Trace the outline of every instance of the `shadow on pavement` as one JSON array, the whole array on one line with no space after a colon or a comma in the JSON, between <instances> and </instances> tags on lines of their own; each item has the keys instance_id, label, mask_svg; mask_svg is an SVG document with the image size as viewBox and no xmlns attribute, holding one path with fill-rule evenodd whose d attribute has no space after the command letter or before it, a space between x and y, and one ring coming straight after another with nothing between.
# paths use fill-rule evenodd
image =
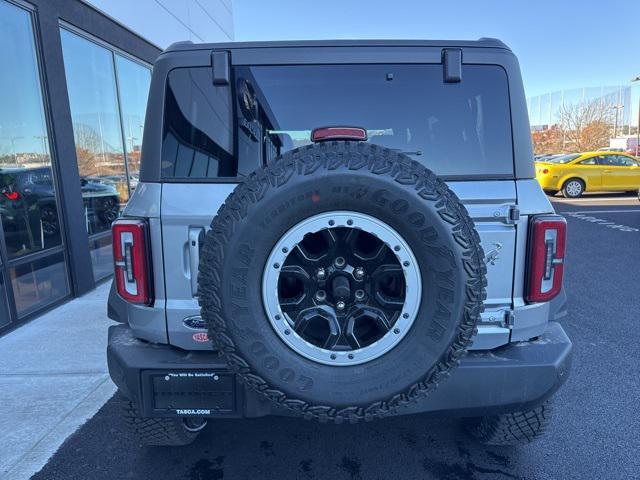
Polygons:
<instances>
[{"instance_id":1,"label":"shadow on pavement","mask_svg":"<svg viewBox=\"0 0 640 480\"><path fill-rule=\"evenodd\" d=\"M321 425L294 418L271 417L247 420L225 420L212 422L193 445L179 448L147 448L139 446L129 432L121 418L118 402L116 397L108 402L94 418L68 440L44 469L32 478L37 479L68 479L137 478L179 478L202 480L258 478L308 479L423 478L451 479L522 478L513 471L520 453L517 449L489 448L475 444L462 430L457 420L407 416L371 423L351 425Z\"/></svg>"}]
</instances>

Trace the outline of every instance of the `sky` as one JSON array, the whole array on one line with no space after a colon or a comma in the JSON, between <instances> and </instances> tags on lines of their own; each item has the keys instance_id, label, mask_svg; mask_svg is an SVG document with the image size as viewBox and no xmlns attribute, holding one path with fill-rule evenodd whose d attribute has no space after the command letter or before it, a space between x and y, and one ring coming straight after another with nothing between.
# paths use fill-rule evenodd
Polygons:
<instances>
[{"instance_id":1,"label":"sky","mask_svg":"<svg viewBox=\"0 0 640 480\"><path fill-rule=\"evenodd\" d=\"M527 96L533 96L558 90L591 86L628 84L631 78L640 75L640 0L439 0L318 0L234 0L235 41L270 40L351 39L476 39L484 36L499 38L515 52L520 62Z\"/></svg>"}]
</instances>

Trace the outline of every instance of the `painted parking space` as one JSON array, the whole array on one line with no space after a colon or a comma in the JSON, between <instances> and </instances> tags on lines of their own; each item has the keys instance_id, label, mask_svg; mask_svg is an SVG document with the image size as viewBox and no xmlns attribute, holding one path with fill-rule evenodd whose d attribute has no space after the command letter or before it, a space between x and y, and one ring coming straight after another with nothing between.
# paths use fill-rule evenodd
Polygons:
<instances>
[{"instance_id":1,"label":"painted parking space","mask_svg":"<svg viewBox=\"0 0 640 480\"><path fill-rule=\"evenodd\" d=\"M560 212L567 218L571 218L592 224L597 226L615 231L627 233L636 233L640 232L640 210L596 210L594 211L585 210L581 211L570 211Z\"/></svg>"},{"instance_id":2,"label":"painted parking space","mask_svg":"<svg viewBox=\"0 0 640 480\"><path fill-rule=\"evenodd\" d=\"M601 207L612 208L624 208L631 207L640 208L640 202L637 194L586 194L580 198L574 199L564 198L560 196L550 196L549 199L556 208L561 207L576 207L576 209Z\"/></svg>"}]
</instances>

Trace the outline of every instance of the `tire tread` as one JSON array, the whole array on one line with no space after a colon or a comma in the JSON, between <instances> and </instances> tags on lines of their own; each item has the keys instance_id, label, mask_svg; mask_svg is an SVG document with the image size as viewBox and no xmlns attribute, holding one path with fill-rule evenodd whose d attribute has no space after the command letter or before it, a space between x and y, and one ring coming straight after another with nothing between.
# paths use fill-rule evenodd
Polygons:
<instances>
[{"instance_id":1,"label":"tire tread","mask_svg":"<svg viewBox=\"0 0 640 480\"><path fill-rule=\"evenodd\" d=\"M200 261L199 276L199 303L215 348L219 351L230 367L251 388L278 405L307 419L336 423L366 421L384 417L396 410L409 405L430 392L456 367L472 342L486 297L486 266L478 232L465 207L445 183L427 168L403 154L373 144L334 141L304 146L287 152L275 161L251 174L234 190L220 207L206 236ZM276 189L284 185L295 175L310 175L321 169L333 170L345 165L349 170L367 170L373 175L390 177L399 184L413 188L422 200L433 204L443 221L449 224L453 237L462 250L462 262L467 275L466 294L463 318L458 325L456 338L437 363L427 370L421 379L401 393L369 405L356 405L338 410L328 405L315 405L301 399L291 398L253 372L250 365L237 355L234 343L228 332L220 300L223 281L217 273L222 267L226 241L233 236L235 224L243 218L250 206L260 201L269 189ZM461 241L458 237L472 240Z\"/></svg>"}]
</instances>

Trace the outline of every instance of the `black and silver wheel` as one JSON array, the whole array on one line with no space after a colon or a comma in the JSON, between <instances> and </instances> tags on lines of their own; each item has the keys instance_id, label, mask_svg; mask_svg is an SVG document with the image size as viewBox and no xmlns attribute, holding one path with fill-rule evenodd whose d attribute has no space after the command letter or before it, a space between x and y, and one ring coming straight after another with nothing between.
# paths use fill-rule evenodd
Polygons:
<instances>
[{"instance_id":1,"label":"black and silver wheel","mask_svg":"<svg viewBox=\"0 0 640 480\"><path fill-rule=\"evenodd\" d=\"M408 332L416 318L422 292L421 277L415 256L406 241L389 225L371 216L356 212L334 211L312 216L295 225L276 243L267 262L263 277L262 296L269 321L284 343L304 357L322 364L341 366L361 364L376 359L396 346Z\"/></svg>"},{"instance_id":2,"label":"black and silver wheel","mask_svg":"<svg viewBox=\"0 0 640 480\"><path fill-rule=\"evenodd\" d=\"M294 150L254 173L229 196L214 219L204 241L200 259L198 292L203 318L207 323L210 338L229 366L246 384L277 405L310 419L336 422L366 420L382 417L432 391L458 363L470 343L483 307L486 286L484 255L472 221L454 193L429 170L400 153L366 143L326 142Z\"/></svg>"},{"instance_id":3,"label":"black and silver wheel","mask_svg":"<svg viewBox=\"0 0 640 480\"><path fill-rule=\"evenodd\" d=\"M107 225L109 225L118 218L119 214L119 206L116 198L112 197L106 197L102 202L100 215L103 222Z\"/></svg>"},{"instance_id":4,"label":"black and silver wheel","mask_svg":"<svg viewBox=\"0 0 640 480\"><path fill-rule=\"evenodd\" d=\"M562 189L563 196L566 198L576 198L580 197L583 193L585 188L584 182L581 180L576 178L572 178L565 182Z\"/></svg>"}]
</instances>

